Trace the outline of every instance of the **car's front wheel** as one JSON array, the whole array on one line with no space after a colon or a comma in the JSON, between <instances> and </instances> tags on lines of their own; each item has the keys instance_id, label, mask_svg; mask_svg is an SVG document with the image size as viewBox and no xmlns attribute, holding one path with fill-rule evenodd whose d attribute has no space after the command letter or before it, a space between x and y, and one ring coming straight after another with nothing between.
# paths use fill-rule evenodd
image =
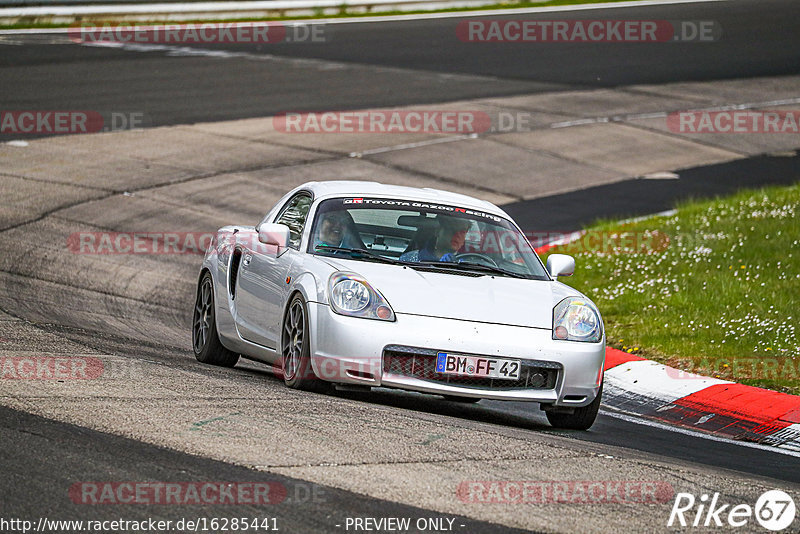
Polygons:
<instances>
[{"instance_id":1,"label":"car's front wheel","mask_svg":"<svg viewBox=\"0 0 800 534\"><path fill-rule=\"evenodd\" d=\"M548 420L553 427L563 429L586 430L592 426L596 419L601 402L602 392L602 385L595 399L587 406L575 409L573 413L561 413L553 411L546 411L546 415Z\"/></svg>"},{"instance_id":2,"label":"car's front wheel","mask_svg":"<svg viewBox=\"0 0 800 534\"><path fill-rule=\"evenodd\" d=\"M292 298L284 316L281 341L282 363L282 371L285 384L290 388L309 391L322 389L322 381L316 377L311 366L309 333L307 312L305 302L301 295L297 294Z\"/></svg>"},{"instance_id":3,"label":"car's front wheel","mask_svg":"<svg viewBox=\"0 0 800 534\"><path fill-rule=\"evenodd\" d=\"M193 317L192 327L193 348L196 359L203 363L227 367L233 367L238 361L240 355L225 348L220 341L216 327L213 282L210 273L205 272L198 287Z\"/></svg>"}]
</instances>

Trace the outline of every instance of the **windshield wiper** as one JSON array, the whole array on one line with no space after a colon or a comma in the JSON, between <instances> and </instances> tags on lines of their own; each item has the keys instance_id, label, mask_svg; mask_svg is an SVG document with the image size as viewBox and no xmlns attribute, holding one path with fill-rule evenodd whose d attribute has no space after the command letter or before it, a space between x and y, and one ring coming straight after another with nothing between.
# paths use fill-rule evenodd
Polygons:
<instances>
[{"instance_id":1,"label":"windshield wiper","mask_svg":"<svg viewBox=\"0 0 800 534\"><path fill-rule=\"evenodd\" d=\"M352 258L357 258L361 257L366 259L370 259L380 261L386 263L398 265L407 265L407 263L391 258L383 256L371 250L360 248L339 247L323 245L315 245L315 251L346 252L350 254Z\"/></svg>"},{"instance_id":2,"label":"windshield wiper","mask_svg":"<svg viewBox=\"0 0 800 534\"><path fill-rule=\"evenodd\" d=\"M499 267L495 267L487 265L470 262L451 262L433 261L407 262L383 256L374 251L366 249L360 248L337 247L324 245L316 245L314 251L319 251L342 252L349 253L352 258L360 258L378 261L395 265L402 265L411 268L419 267L438 268L444 270L471 271L476 271L512 277L516 278L529 279L526 275L505 270Z\"/></svg>"},{"instance_id":3,"label":"windshield wiper","mask_svg":"<svg viewBox=\"0 0 800 534\"><path fill-rule=\"evenodd\" d=\"M417 262L416 264L433 267L440 267L445 269L458 270L478 271L512 277L516 278L529 279L529 276L523 274L505 270L499 267L470 262L453 262L431 261ZM466 267L468 269L462 269L462 267Z\"/></svg>"}]
</instances>

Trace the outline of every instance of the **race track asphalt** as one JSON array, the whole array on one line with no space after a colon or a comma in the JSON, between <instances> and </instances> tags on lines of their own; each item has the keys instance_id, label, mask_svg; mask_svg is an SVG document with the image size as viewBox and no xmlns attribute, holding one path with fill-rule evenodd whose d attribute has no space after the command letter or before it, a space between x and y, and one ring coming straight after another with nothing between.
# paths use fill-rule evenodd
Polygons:
<instances>
[{"instance_id":1,"label":"race track asphalt","mask_svg":"<svg viewBox=\"0 0 800 534\"><path fill-rule=\"evenodd\" d=\"M67 489L76 482L90 480L277 480L293 489L314 480L327 500L281 505L267 511L292 531L343 531L335 525L346 516L431 517L463 510L464 532L502 531L500 525L524 525L527 529L566 530L579 521L590 530L664 524L667 516L636 507L572 508L571 515L547 506L524 521L517 510L463 506L450 494L429 485L436 476L464 480L470 473L562 479L660 476L679 490L716 489L733 498L749 499L769 487L797 490L800 478L798 457L638 424L603 412L591 432L553 431L539 411L525 404L485 402L469 407L428 396L379 390L369 395L350 393L298 398L261 367L247 362L230 371L208 368L193 361L187 335L197 257L109 259L62 257L64 231L175 226L190 213L204 224L218 221L211 206L181 207L178 195L126 197L117 204L92 203L108 191L86 187L68 207L60 204L67 189L51 183L35 196L53 207L7 228L0 245L5 258L0 271L0 335L6 354L97 354L136 369L145 380L38 389L17 384L3 387L0 432L8 447L0 464L7 475L0 487L4 517L38 517L50 510L61 518L214 516L264 513L254 509L165 508L142 506L99 508L71 503ZM380 107L627 85L788 75L800 73L800 36L795 28L800 8L793 2L735 0L730 2L594 11L589 17L717 21L725 33L716 43L599 45L558 44L523 48L459 42L454 36L457 19L335 25L325 46L295 43L260 49L246 45L209 47L241 55L187 57L185 49L138 51L64 44L61 36L14 37L24 44L0 46L0 99L4 109L144 110L153 126L260 117L281 111ZM798 181L798 157L760 157L679 171L679 180L629 180L506 205L523 226L566 232L596 220L652 213L671 207L676 199L727 193L739 187ZM214 434L183 432L204 416L239 414ZM223 209L249 214L246 198L225 198ZM44 244L34 251L22 246L32 241ZM323 414L315 419L302 419L301 413ZM296 443L284 438L297 431ZM591 202L601 194L608 202Z\"/></svg>"}]
</instances>

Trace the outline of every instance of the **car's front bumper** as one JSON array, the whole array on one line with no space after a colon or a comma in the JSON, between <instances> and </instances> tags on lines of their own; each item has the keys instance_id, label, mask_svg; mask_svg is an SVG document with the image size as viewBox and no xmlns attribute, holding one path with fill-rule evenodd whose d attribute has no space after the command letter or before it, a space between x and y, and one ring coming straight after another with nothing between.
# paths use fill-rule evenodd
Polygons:
<instances>
[{"instance_id":1,"label":"car's front bumper","mask_svg":"<svg viewBox=\"0 0 800 534\"><path fill-rule=\"evenodd\" d=\"M597 394L605 355L605 344L559 341L553 340L549 329L521 327L397 313L396 322L389 322L342 316L333 312L327 305L310 301L308 306L311 337L312 364L317 377L339 383L392 387L429 393L500 400L530 401L567 407L578 407L590 404ZM501 380L495 380L492 387L447 383L428 374L399 373L385 361L387 350L394 346L429 355L439 351L522 360L528 365L540 366L555 370L557 378L540 387L507 387Z\"/></svg>"}]
</instances>

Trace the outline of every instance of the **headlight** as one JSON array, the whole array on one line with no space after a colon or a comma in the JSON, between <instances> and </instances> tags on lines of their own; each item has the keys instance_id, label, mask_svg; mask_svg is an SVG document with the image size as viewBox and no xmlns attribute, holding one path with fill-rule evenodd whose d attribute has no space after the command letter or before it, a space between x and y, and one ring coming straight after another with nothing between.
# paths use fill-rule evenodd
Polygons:
<instances>
[{"instance_id":1,"label":"headlight","mask_svg":"<svg viewBox=\"0 0 800 534\"><path fill-rule=\"evenodd\" d=\"M386 300L378 291L371 287L367 281L357 275L350 273L336 272L329 279L329 298L332 309L338 314L379 320L395 321L395 314Z\"/></svg>"},{"instance_id":2,"label":"headlight","mask_svg":"<svg viewBox=\"0 0 800 534\"><path fill-rule=\"evenodd\" d=\"M598 312L593 304L582 298L576 297L568 297L560 302L554 309L552 339L557 340L592 342L599 342L603 335L602 322Z\"/></svg>"},{"instance_id":3,"label":"headlight","mask_svg":"<svg viewBox=\"0 0 800 534\"><path fill-rule=\"evenodd\" d=\"M331 299L335 306L340 310L352 313L361 311L368 305L370 300L369 289L362 283L358 281L350 279L342 279L333 286L331 293Z\"/></svg>"}]
</instances>

